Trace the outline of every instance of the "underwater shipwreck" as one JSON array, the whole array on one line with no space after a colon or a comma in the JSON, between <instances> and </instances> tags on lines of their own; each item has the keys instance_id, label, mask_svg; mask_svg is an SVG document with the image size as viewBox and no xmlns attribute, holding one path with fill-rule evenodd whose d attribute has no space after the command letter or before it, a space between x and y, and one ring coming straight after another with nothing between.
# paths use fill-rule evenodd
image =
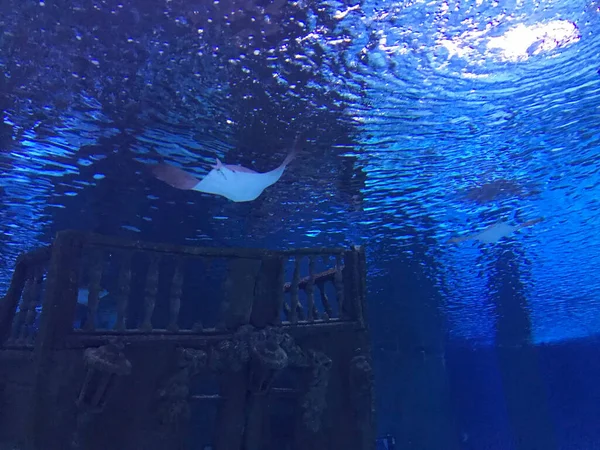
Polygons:
<instances>
[{"instance_id":1,"label":"underwater shipwreck","mask_svg":"<svg viewBox=\"0 0 600 450\"><path fill-rule=\"evenodd\" d=\"M20 255L9 288L0 304L0 447L33 450L59 449L164 450L373 449L375 445L375 424L370 346L365 316L365 256L363 247L326 249L272 250L193 247L122 240L78 231L59 231L51 245Z\"/></svg>"}]
</instances>

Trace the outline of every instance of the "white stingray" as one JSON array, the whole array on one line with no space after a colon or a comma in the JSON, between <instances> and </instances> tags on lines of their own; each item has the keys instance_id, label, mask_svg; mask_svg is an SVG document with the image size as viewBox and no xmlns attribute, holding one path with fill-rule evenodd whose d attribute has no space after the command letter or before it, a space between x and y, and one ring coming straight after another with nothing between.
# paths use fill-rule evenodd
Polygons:
<instances>
[{"instance_id":1,"label":"white stingray","mask_svg":"<svg viewBox=\"0 0 600 450\"><path fill-rule=\"evenodd\" d=\"M268 172L260 173L242 166L224 164L218 159L208 174L201 180L183 170L167 164L160 164L154 167L153 172L157 178L178 189L191 190L223 196L235 202L245 202L255 200L267 188L279 180L288 164L292 161L296 154L295 147L279 167Z\"/></svg>"},{"instance_id":2,"label":"white stingray","mask_svg":"<svg viewBox=\"0 0 600 450\"><path fill-rule=\"evenodd\" d=\"M516 225L510 225L505 222L500 222L489 226L482 231L468 236L451 238L448 242L452 242L456 243L469 240L475 240L484 243L496 243L501 239L508 236L522 228L532 226L542 221L543 217L541 217Z\"/></svg>"}]
</instances>

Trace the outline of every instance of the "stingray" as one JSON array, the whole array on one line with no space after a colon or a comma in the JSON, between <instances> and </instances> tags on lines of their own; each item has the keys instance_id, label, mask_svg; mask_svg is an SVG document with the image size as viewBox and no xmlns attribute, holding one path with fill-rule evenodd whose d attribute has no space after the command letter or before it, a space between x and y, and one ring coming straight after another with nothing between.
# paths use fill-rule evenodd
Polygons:
<instances>
[{"instance_id":1,"label":"stingray","mask_svg":"<svg viewBox=\"0 0 600 450\"><path fill-rule=\"evenodd\" d=\"M296 154L296 144L280 166L268 172L260 173L240 165L223 164L217 157L215 164L204 178L199 179L183 170L168 164L162 163L154 166L153 171L155 177L178 189L196 191L223 196L235 202L245 202L254 200L261 195L264 190L278 181L289 163L293 160Z\"/></svg>"},{"instance_id":2,"label":"stingray","mask_svg":"<svg viewBox=\"0 0 600 450\"><path fill-rule=\"evenodd\" d=\"M523 228L535 225L544 219L540 216L539 218L533 219L517 225L510 225L506 222L499 222L488 227L482 231L468 236L451 238L448 242L452 243L456 243L469 240L475 240L484 243L496 243L501 239Z\"/></svg>"}]
</instances>

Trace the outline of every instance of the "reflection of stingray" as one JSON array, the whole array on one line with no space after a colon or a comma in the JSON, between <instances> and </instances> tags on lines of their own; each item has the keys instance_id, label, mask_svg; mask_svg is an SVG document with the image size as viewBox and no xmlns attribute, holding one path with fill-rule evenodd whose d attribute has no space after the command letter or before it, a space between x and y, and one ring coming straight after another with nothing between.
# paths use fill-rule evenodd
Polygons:
<instances>
[{"instance_id":1,"label":"reflection of stingray","mask_svg":"<svg viewBox=\"0 0 600 450\"><path fill-rule=\"evenodd\" d=\"M523 184L515 180L499 179L469 188L462 193L467 200L473 201L477 203L482 204L508 197L517 197L521 198L535 195L539 193L537 190L528 188Z\"/></svg>"},{"instance_id":2,"label":"reflection of stingray","mask_svg":"<svg viewBox=\"0 0 600 450\"><path fill-rule=\"evenodd\" d=\"M495 243L502 239L523 228L535 225L544 219L540 217L535 219L527 221L521 224L515 225L510 225L505 222L498 222L488 227L482 231L468 236L452 238L447 241L450 243L456 243L469 240L475 240L484 243Z\"/></svg>"}]
</instances>

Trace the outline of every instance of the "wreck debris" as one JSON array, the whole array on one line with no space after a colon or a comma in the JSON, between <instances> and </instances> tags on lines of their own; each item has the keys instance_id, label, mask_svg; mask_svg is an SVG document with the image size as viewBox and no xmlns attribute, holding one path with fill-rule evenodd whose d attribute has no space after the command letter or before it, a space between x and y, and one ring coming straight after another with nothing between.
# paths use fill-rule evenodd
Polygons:
<instances>
[{"instance_id":1,"label":"wreck debris","mask_svg":"<svg viewBox=\"0 0 600 450\"><path fill-rule=\"evenodd\" d=\"M28 379L31 395L22 398L34 406L17 412L15 420L26 424L27 440L31 436L33 450L48 448L102 450L116 446L125 450L180 450L189 444L189 432L204 433L206 444L216 449L274 450L292 441L297 448L321 448L325 441L334 448L365 450L373 448L366 437L374 427L372 414L363 409L372 402L368 385L368 335L363 314L365 300L364 249L308 249L277 251L253 249L223 249L188 247L120 240L78 231L59 232L50 250L37 259L24 257L0 308L0 333L3 337L0 361L18 354L24 372L36 374ZM81 276L97 290L111 282L115 311L112 329L97 327L91 319L83 329L74 322ZM210 287L224 298L212 308L214 316L189 317L189 292L190 275L211 267L222 276L224 282ZM14 325L33 322L17 309L20 304L33 306L37 283L44 283L40 294L42 314L39 325L34 323L36 334L21 340L23 327ZM135 381L129 387L117 382L134 373ZM3 364L4 370L19 371L14 365ZM8 381L5 391L12 392L17 388ZM324 275L316 269L335 266ZM347 356L359 348L355 361Z\"/></svg>"},{"instance_id":2,"label":"wreck debris","mask_svg":"<svg viewBox=\"0 0 600 450\"><path fill-rule=\"evenodd\" d=\"M116 339L101 347L86 349L84 353L84 359L87 370L84 382L79 395L77 402L78 407L83 410L94 412L99 412L104 408L110 391L113 386L117 376L129 375L131 372L131 364L122 352L124 344Z\"/></svg>"},{"instance_id":3,"label":"wreck debris","mask_svg":"<svg viewBox=\"0 0 600 450\"><path fill-rule=\"evenodd\" d=\"M177 425L190 419L190 410L188 401L190 394L190 385L193 378L206 368L207 364L207 353L201 350L183 348L177 348L177 363L178 369L176 373L170 377L163 387L158 391L158 399L159 403L158 412L160 422L164 425L173 426L177 429Z\"/></svg>"},{"instance_id":4,"label":"wreck debris","mask_svg":"<svg viewBox=\"0 0 600 450\"><path fill-rule=\"evenodd\" d=\"M93 425L94 416L103 411L110 394L114 388L117 377L131 374L132 365L123 353L124 345L122 341L112 338L108 344L97 348L87 348L84 353L84 363L86 370L85 378L76 402L77 408L77 422L71 442L71 448L75 449L84 448L81 444L83 436L87 434Z\"/></svg>"},{"instance_id":5,"label":"wreck debris","mask_svg":"<svg viewBox=\"0 0 600 450\"><path fill-rule=\"evenodd\" d=\"M376 439L369 424L373 423L375 411L373 387L374 381L373 369L369 358L358 349L357 355L353 357L350 363L350 388L353 398L354 412L357 424L363 441L363 445L368 445Z\"/></svg>"},{"instance_id":6,"label":"wreck debris","mask_svg":"<svg viewBox=\"0 0 600 450\"><path fill-rule=\"evenodd\" d=\"M256 340L251 343L251 363L249 381L249 390L254 394L267 394L276 375L288 365L288 358L287 354L281 347L274 336L269 336L264 340Z\"/></svg>"}]
</instances>

